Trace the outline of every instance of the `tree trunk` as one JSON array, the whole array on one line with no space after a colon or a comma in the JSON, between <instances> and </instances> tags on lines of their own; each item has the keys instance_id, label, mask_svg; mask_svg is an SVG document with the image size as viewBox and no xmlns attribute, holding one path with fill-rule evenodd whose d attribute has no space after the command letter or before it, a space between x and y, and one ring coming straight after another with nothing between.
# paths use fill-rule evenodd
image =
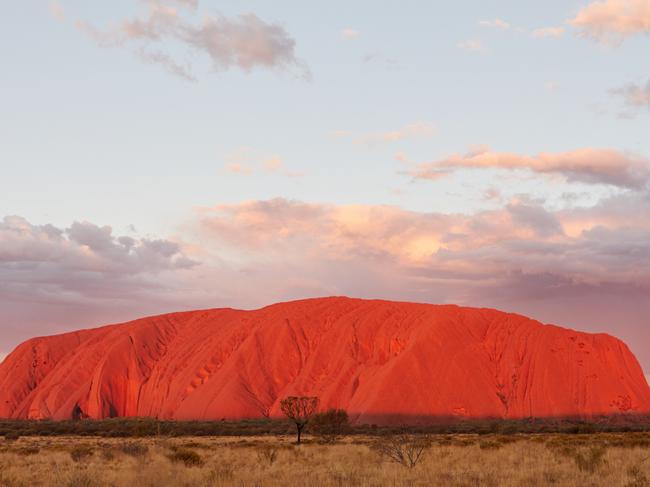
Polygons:
<instances>
[{"instance_id":1,"label":"tree trunk","mask_svg":"<svg viewBox=\"0 0 650 487\"><path fill-rule=\"evenodd\" d=\"M303 425L297 425L297 444L299 445L301 442L301 434L303 427Z\"/></svg>"}]
</instances>

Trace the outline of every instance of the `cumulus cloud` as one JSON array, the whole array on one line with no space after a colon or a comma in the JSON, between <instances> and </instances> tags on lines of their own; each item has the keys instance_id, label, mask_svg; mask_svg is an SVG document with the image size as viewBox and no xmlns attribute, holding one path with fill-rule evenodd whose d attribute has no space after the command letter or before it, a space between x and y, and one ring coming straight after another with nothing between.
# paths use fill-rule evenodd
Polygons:
<instances>
[{"instance_id":1,"label":"cumulus cloud","mask_svg":"<svg viewBox=\"0 0 650 487\"><path fill-rule=\"evenodd\" d=\"M523 198L512 200L504 208L467 215L415 212L392 206L316 204L282 199L246 202L205 208L199 214L199 231L203 239L224 258L237 263L246 280L266 289L270 300L317 294L338 294L498 307L518 311L569 325L610 326L604 330L645 344L650 337L650 331L643 316L650 311L650 303L639 305L650 290L650 222L645 216L650 212L650 192L631 192L609 199L594 207L549 212L541 203ZM650 354L641 351L642 358L650 366Z\"/></svg>"},{"instance_id":2,"label":"cumulus cloud","mask_svg":"<svg viewBox=\"0 0 650 487\"><path fill-rule=\"evenodd\" d=\"M110 227L97 225L87 222L76 222L66 229L50 225L35 225L20 216L7 216L0 220L0 337L0 351L6 352L21 340L74 327L95 325L145 314L181 309L191 303L197 305L183 289L182 279L200 267L195 259L190 259L179 243L168 239L142 238L115 235Z\"/></svg>"},{"instance_id":3,"label":"cumulus cloud","mask_svg":"<svg viewBox=\"0 0 650 487\"><path fill-rule=\"evenodd\" d=\"M581 35L601 42L617 44L623 41L626 37L637 34L650 34L650 0L605 0L594 2L581 9L575 17L568 22L579 29Z\"/></svg>"},{"instance_id":4,"label":"cumulus cloud","mask_svg":"<svg viewBox=\"0 0 650 487\"><path fill-rule=\"evenodd\" d=\"M105 29L99 29L84 21L77 21L77 27L91 37L102 47L137 46L136 52L146 62L156 62L164 66L167 71L188 80L194 80L189 62L176 62L166 48L177 46L191 49L208 56L215 71L222 71L234 68L249 72L258 67L291 72L305 78L309 78L309 72L305 64L295 57L295 41L281 25L264 21L251 12L230 18L220 14L204 15L200 23L194 24L189 21L169 2L146 2L147 14L143 16L124 20ZM177 5L196 7L197 3L189 1L175 1ZM158 46L152 50L151 45Z\"/></svg>"},{"instance_id":5,"label":"cumulus cloud","mask_svg":"<svg viewBox=\"0 0 650 487\"><path fill-rule=\"evenodd\" d=\"M410 173L415 179L436 179L456 169L463 168L525 169L542 174L554 174L563 176L568 182L580 182L590 184L605 184L625 188L643 188L650 179L650 161L640 156L609 149L584 148L560 153L541 153L535 156L492 151L487 147L478 147L466 154L456 154L441 160L417 165Z\"/></svg>"},{"instance_id":6,"label":"cumulus cloud","mask_svg":"<svg viewBox=\"0 0 650 487\"><path fill-rule=\"evenodd\" d=\"M531 32L532 37L539 38L559 38L564 34L565 30L563 27L545 27L536 29Z\"/></svg>"},{"instance_id":7,"label":"cumulus cloud","mask_svg":"<svg viewBox=\"0 0 650 487\"><path fill-rule=\"evenodd\" d=\"M628 107L635 108L646 108L650 111L650 78L644 85L631 83L625 86L612 90L612 94L622 97L623 101Z\"/></svg>"},{"instance_id":8,"label":"cumulus cloud","mask_svg":"<svg viewBox=\"0 0 650 487\"><path fill-rule=\"evenodd\" d=\"M29 285L34 295L42 291L55 297L58 289L63 297L72 293L82 296L92 294L100 287L105 288L106 284L114 285L109 294L129 293L149 287L157 287L158 283L147 279L158 273L191 268L197 264L184 255L178 243L163 239L134 238L127 236L114 236L110 226L101 227L88 222L74 222L69 228L63 229L50 225L33 225L20 216L7 216L0 223L0 289L6 294Z\"/></svg>"}]
</instances>

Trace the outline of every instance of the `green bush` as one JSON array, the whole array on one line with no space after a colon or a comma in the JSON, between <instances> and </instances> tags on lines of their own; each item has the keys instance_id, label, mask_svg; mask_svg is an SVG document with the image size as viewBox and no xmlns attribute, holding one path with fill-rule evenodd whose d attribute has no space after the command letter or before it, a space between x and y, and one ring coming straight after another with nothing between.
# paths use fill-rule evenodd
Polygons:
<instances>
[{"instance_id":1,"label":"green bush","mask_svg":"<svg viewBox=\"0 0 650 487\"><path fill-rule=\"evenodd\" d=\"M308 428L309 432L318 437L322 442L333 443L342 435L349 433L351 429L347 412L342 409L336 409L332 408L324 412L316 414L311 418Z\"/></svg>"}]
</instances>

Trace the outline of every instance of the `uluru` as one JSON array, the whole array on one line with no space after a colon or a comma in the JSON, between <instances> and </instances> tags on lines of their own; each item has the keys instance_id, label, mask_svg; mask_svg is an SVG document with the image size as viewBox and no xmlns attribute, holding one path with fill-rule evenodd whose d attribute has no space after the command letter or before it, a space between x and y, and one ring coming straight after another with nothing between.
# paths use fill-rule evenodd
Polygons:
<instances>
[{"instance_id":1,"label":"uluru","mask_svg":"<svg viewBox=\"0 0 650 487\"><path fill-rule=\"evenodd\" d=\"M28 340L16 348L0 366L0 417L19 419L51 419L137 417L183 420L198 419L233 419L281 416L279 402L288 395L318 395L322 408L334 407L346 409L355 423L409 423L434 418L460 418L587 417L650 412L650 390L637 360L623 342L607 334L590 334L540 323L526 317L490 309L332 297L280 303L251 311L224 308L167 314L114 325Z\"/></svg>"}]
</instances>

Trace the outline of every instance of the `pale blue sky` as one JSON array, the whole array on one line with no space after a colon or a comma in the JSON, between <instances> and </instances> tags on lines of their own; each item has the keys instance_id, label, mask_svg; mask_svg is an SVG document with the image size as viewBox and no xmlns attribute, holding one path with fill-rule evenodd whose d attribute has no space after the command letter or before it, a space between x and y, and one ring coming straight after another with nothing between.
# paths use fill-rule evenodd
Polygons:
<instances>
[{"instance_id":1,"label":"pale blue sky","mask_svg":"<svg viewBox=\"0 0 650 487\"><path fill-rule=\"evenodd\" d=\"M649 116L642 111L632 120L618 118L622 104L607 91L647 77L647 38L633 37L614 49L576 37L575 30L564 23L579 10L582 2L382 2L367 1L315 3L309 2L201 1L199 12L215 10L229 16L252 11L266 22L279 22L296 42L295 54L310 67L312 82L269 70L211 72L207 57L194 52L196 84L165 73L160 66L142 63L128 47L101 49L73 25L77 19L91 22L98 27L145 12L143 5L133 0L104 3L61 0L66 21L54 19L45 0L4 6L0 106L1 213L24 215L34 222L66 225L79 218L118 227L133 224L144 232L170 231L169 222L194 206L278 196L335 203L397 204L417 211L471 211L482 205L483 174L464 175L442 182L411 182L393 156L401 151L418 163L466 151L471 144L487 144L498 151L534 154L540 151L567 151L582 147L608 147L650 155ZM242 176L224 173L223 167L229 156L244 146L263 156L280 156L290 170L306 174L301 178ZM418 121L436 125L435 136L367 146L329 136L336 130L350 131L358 136L395 130ZM545 26L564 26L568 31L559 39L531 38L530 31ZM484 44L486 52L466 52L457 46L470 38ZM506 30L478 25L479 21L500 18L513 26ZM343 40L340 32L348 27L360 33L355 39ZM369 53L377 57L367 63L362 58ZM201 17L189 11L188 18Z\"/></svg>"}]
</instances>

